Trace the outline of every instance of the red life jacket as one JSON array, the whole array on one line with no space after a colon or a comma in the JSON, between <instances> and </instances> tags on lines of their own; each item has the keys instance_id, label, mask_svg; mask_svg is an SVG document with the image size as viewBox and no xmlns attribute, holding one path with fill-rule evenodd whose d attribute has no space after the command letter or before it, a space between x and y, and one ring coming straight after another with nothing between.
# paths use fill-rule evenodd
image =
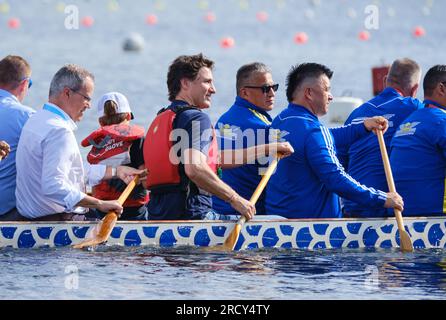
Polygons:
<instances>
[{"instance_id":1,"label":"red life jacket","mask_svg":"<svg viewBox=\"0 0 446 320\"><path fill-rule=\"evenodd\" d=\"M114 124L116 125L105 126L93 132L81 142L82 147L93 146L88 154L87 159L90 164L103 164L112 165L116 167L120 165L125 165L130 163L130 147L134 141L144 136L144 128L135 125L123 124ZM125 187L125 183L118 178L102 181L93 187L93 196L102 200L117 200ZM144 190L142 186L137 186L127 199L123 206L126 207L137 207L143 205L148 202L149 198L148 193Z\"/></svg>"},{"instance_id":2,"label":"red life jacket","mask_svg":"<svg viewBox=\"0 0 446 320\"><path fill-rule=\"evenodd\" d=\"M84 147L91 145L93 146L87 157L88 162L92 164L96 164L120 154L124 153L128 153L133 141L142 138L144 135L144 128L135 125L123 124L115 124L108 126L104 126L96 130L83 140L80 144ZM123 157L119 157L119 161L123 161ZM104 161L108 164L113 161ZM116 163L116 165L125 164L123 163ZM127 156L128 162L130 162L129 156Z\"/></svg>"},{"instance_id":3,"label":"red life jacket","mask_svg":"<svg viewBox=\"0 0 446 320\"><path fill-rule=\"evenodd\" d=\"M172 137L172 132L175 128L175 119L181 112L196 108L188 106L184 106L174 110L167 108L160 111L157 116L151 124L148 130L144 143L143 152L144 156L145 166L148 170L147 187L149 190L161 193L180 190L185 191L190 180L187 177L184 172L184 167L179 165L179 161L174 144ZM207 163L213 172L217 173L218 163L218 146L214 128L212 128L213 134L213 138L207 156Z\"/></svg>"}]
</instances>

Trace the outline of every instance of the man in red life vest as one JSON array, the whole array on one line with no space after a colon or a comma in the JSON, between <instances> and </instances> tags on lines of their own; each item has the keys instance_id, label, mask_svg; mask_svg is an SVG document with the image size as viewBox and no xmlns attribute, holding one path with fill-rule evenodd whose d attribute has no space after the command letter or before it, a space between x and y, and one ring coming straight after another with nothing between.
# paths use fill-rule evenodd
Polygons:
<instances>
[{"instance_id":1,"label":"man in red life vest","mask_svg":"<svg viewBox=\"0 0 446 320\"><path fill-rule=\"evenodd\" d=\"M146 168L148 169L147 186L151 193L148 208L149 219L156 220L199 219L208 219L223 218L212 210L212 194L228 202L235 210L250 220L255 213L255 206L245 199L241 197L218 177L217 172L219 167L228 168L254 162L256 158L279 152L285 155L293 153L292 147L287 143L275 143L267 145L257 146L241 150L228 150L220 155L218 149L214 130L209 116L201 110L211 107L211 96L216 92L213 81L212 70L214 63L201 54L189 56L180 56L170 65L167 77L170 105L160 111L148 130L144 145L144 157Z\"/></svg>"}]
</instances>

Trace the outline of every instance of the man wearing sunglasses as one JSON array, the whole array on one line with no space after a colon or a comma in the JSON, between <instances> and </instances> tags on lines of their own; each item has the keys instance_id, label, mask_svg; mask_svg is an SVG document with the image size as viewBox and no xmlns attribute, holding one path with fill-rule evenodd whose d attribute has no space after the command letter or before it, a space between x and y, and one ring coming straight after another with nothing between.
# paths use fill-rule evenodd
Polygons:
<instances>
[{"instance_id":1,"label":"man wearing sunglasses","mask_svg":"<svg viewBox=\"0 0 446 320\"><path fill-rule=\"evenodd\" d=\"M390 160L395 181L396 189L405 199L405 216L444 216L446 209L445 201L446 195L445 189L446 167L446 65L437 65L430 68L423 79L424 99L425 107L414 112L406 119L402 123L397 130L391 142L391 151Z\"/></svg>"},{"instance_id":2,"label":"man wearing sunglasses","mask_svg":"<svg viewBox=\"0 0 446 320\"><path fill-rule=\"evenodd\" d=\"M215 219L221 216L214 211L212 205L212 194L225 199L235 210L249 220L256 213L255 206L222 181L217 177L218 167L234 167L248 162L259 156L278 151L288 155L293 151L288 143L281 143L244 149L236 154L230 150L223 154L218 149L216 134L209 117L203 110L211 107L212 95L216 93L212 73L214 62L201 54L189 56L183 55L176 58L169 67L167 78L170 105L160 111L149 127L144 144L144 155L145 165L148 171L147 186L151 192L148 206L149 220L206 219Z\"/></svg>"},{"instance_id":3,"label":"man wearing sunglasses","mask_svg":"<svg viewBox=\"0 0 446 320\"><path fill-rule=\"evenodd\" d=\"M377 129L385 131L389 125L385 117L374 117L365 119L352 125L329 129L320 122L318 117L324 116L328 111L330 102L333 98L330 92L332 71L324 65L313 63L304 63L293 67L287 77L287 98L290 104L273 121L271 129L278 138L288 141L293 146L295 153L279 162L276 172L272 177L267 187L265 205L267 213L280 215L289 218L336 218L342 216L340 205L339 196L355 201L371 208L390 207L402 210L404 205L400 196L396 193L391 192L387 193L360 184L345 172L336 155L337 146L347 145Z\"/></svg>"},{"instance_id":4,"label":"man wearing sunglasses","mask_svg":"<svg viewBox=\"0 0 446 320\"><path fill-rule=\"evenodd\" d=\"M26 60L19 56L8 55L0 61L0 140L4 140L10 147L10 154L0 162L0 220L8 219L7 213L15 211L16 203L15 191L16 185L16 152L20 136L24 125L35 111L32 109L22 104L32 84L31 77L31 68L29 64Z\"/></svg>"},{"instance_id":5,"label":"man wearing sunglasses","mask_svg":"<svg viewBox=\"0 0 446 320\"><path fill-rule=\"evenodd\" d=\"M241 66L236 75L236 89L237 95L234 104L218 120L216 126L220 150L237 149L246 148L267 143L269 139L269 129L272 119L268 112L274 108L275 94L280 86L273 81L271 69L259 61ZM263 172L268 164L268 158L264 158L236 168L226 169L221 172L221 179L229 185L244 198L249 199L260 182ZM215 211L227 215L236 214L235 210L226 202L217 197L213 197L213 207ZM257 215L265 213L263 193L256 203Z\"/></svg>"}]
</instances>

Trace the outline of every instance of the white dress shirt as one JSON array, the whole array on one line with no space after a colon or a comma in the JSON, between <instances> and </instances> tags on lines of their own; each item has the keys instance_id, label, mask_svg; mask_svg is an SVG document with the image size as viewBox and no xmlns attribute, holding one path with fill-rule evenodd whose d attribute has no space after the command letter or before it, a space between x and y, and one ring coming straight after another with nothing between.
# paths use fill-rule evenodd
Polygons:
<instances>
[{"instance_id":1,"label":"white dress shirt","mask_svg":"<svg viewBox=\"0 0 446 320\"><path fill-rule=\"evenodd\" d=\"M17 208L21 215L27 218L37 218L61 212L76 212L83 211L83 208L75 208L75 205L85 197L84 168L78 145L74 133L77 127L70 117L61 109L53 104L47 103L24 126L18 146L16 159L17 173L17 186L16 190Z\"/></svg>"}]
</instances>

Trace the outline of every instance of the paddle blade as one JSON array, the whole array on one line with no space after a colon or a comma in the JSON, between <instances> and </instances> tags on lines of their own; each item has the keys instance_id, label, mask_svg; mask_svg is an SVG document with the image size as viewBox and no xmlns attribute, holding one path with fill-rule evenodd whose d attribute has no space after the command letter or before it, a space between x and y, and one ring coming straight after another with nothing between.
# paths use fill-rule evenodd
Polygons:
<instances>
[{"instance_id":1,"label":"paddle blade","mask_svg":"<svg viewBox=\"0 0 446 320\"><path fill-rule=\"evenodd\" d=\"M226 239L223 245L223 248L229 251L233 251L238 240L242 227L242 225L238 223L236 223L234 228Z\"/></svg>"},{"instance_id":2,"label":"paddle blade","mask_svg":"<svg viewBox=\"0 0 446 320\"><path fill-rule=\"evenodd\" d=\"M109 212L104 218L97 226L92 229L92 231L86 239L80 243L73 246L73 248L80 249L87 247L95 246L104 243L109 237L115 225L118 218L117 214L114 212Z\"/></svg>"},{"instance_id":3,"label":"paddle blade","mask_svg":"<svg viewBox=\"0 0 446 320\"><path fill-rule=\"evenodd\" d=\"M414 250L412 242L407 232L403 230L400 230L400 247L402 252L413 252Z\"/></svg>"}]
</instances>

